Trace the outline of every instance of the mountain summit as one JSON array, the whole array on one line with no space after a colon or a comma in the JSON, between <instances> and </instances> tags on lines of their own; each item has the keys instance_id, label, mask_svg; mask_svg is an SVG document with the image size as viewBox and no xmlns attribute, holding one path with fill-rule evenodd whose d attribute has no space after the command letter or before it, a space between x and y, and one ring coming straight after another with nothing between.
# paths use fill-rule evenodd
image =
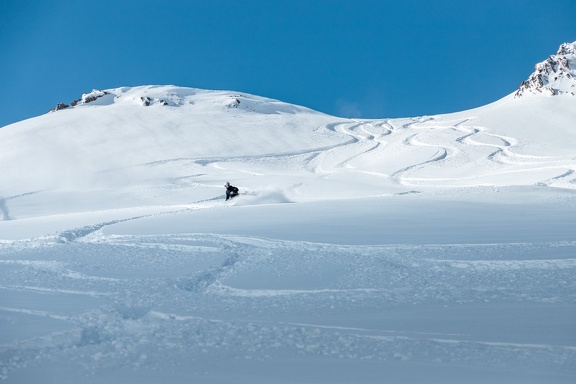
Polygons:
<instances>
[{"instance_id":1,"label":"mountain summit","mask_svg":"<svg viewBox=\"0 0 576 384\"><path fill-rule=\"evenodd\" d=\"M331 116L296 105L244 93L165 86L140 86L91 91L58 111L0 128L0 384L216 383L341 383L490 383L573 384L576 373L576 219L576 97L514 96L513 90L501 100L474 109L444 115L381 119L349 119ZM240 195L225 201L227 181L239 189ZM570 60L543 70L574 67Z\"/></svg>"},{"instance_id":2,"label":"mountain summit","mask_svg":"<svg viewBox=\"0 0 576 384\"><path fill-rule=\"evenodd\" d=\"M576 93L576 42L571 43L565 43L560 46L556 55L552 55L546 60L535 65L535 71L531 74L527 80L523 81L515 94L515 97L521 97L526 93L552 95L552 96L565 94L574 96Z\"/></svg>"},{"instance_id":3,"label":"mountain summit","mask_svg":"<svg viewBox=\"0 0 576 384\"><path fill-rule=\"evenodd\" d=\"M471 110L444 115L389 119L349 119L332 116L281 101L234 91L214 91L166 85L93 90L61 110L0 128L0 221L16 221L25 217L63 214L63 206L52 202L66 201L66 212L100 211L107 209L127 209L219 200L223 195L223 185L228 180L244 191L259 193L274 202L305 202L321 200L353 199L409 193L436 194L440 189L471 190L488 186L547 186L571 190L576 188L575 141L576 97L514 97L513 93L491 104ZM575 91L576 43L562 45L557 55L536 66L537 70L516 94L569 95Z\"/></svg>"}]
</instances>

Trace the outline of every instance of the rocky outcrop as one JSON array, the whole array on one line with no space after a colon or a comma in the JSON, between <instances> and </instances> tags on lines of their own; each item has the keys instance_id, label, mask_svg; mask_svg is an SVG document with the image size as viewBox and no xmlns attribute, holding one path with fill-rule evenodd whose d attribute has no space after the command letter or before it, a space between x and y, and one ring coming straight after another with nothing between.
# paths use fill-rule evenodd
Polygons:
<instances>
[{"instance_id":1,"label":"rocky outcrop","mask_svg":"<svg viewBox=\"0 0 576 384\"><path fill-rule=\"evenodd\" d=\"M105 91L95 90L95 88L92 92L83 94L81 98L71 102L70 105L62 103L58 103L55 108L48 112L53 112L64 109L77 106L83 104L87 104L92 102L106 95L109 95L109 93Z\"/></svg>"},{"instance_id":2,"label":"rocky outcrop","mask_svg":"<svg viewBox=\"0 0 576 384\"><path fill-rule=\"evenodd\" d=\"M240 104L240 99L236 97L230 96L232 99L232 100L224 106L227 108L238 108L238 107Z\"/></svg>"},{"instance_id":3,"label":"rocky outcrop","mask_svg":"<svg viewBox=\"0 0 576 384\"><path fill-rule=\"evenodd\" d=\"M62 103L58 103L55 108L52 109L48 112L53 112L64 109L69 108L70 106L66 104Z\"/></svg>"},{"instance_id":4,"label":"rocky outcrop","mask_svg":"<svg viewBox=\"0 0 576 384\"><path fill-rule=\"evenodd\" d=\"M147 97L140 97L140 100L143 106L150 106L156 104L158 104L164 106L168 105L170 104L166 101L162 99L152 98L145 96Z\"/></svg>"},{"instance_id":5,"label":"rocky outcrop","mask_svg":"<svg viewBox=\"0 0 576 384\"><path fill-rule=\"evenodd\" d=\"M546 60L535 65L535 70L527 80L523 81L515 94L515 97L521 97L526 94L539 94L552 96L561 95L576 95L576 42L571 43L565 43L560 46L556 55L552 55Z\"/></svg>"}]
</instances>

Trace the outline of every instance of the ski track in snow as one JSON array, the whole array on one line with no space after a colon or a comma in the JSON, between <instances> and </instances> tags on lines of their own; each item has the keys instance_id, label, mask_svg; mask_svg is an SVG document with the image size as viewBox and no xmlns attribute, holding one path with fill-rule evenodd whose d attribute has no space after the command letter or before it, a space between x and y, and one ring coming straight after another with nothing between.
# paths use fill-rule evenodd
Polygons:
<instances>
[{"instance_id":1,"label":"ski track in snow","mask_svg":"<svg viewBox=\"0 0 576 384\"><path fill-rule=\"evenodd\" d=\"M320 182L325 178L336 174L341 179L352 173L367 175L363 182L371 184L371 188L366 188L365 196L375 196L386 182L418 192L427 187L447 186L452 187L473 187L496 183L501 180L502 185L510 185L510 181L517 177L522 185L527 181L535 185L572 189L576 189L576 160L573 156L555 157L533 155L522 149L518 139L492 133L485 127L473 124L473 118L451 121L433 117L406 119L370 120L349 120L320 126L314 131L318 134L339 135L340 143L334 145L289 152L232 157L198 158L175 158L140 164L133 167L161 174L174 174L172 178L162 180L158 187L135 191L126 191L120 198L134 200L151 199L159 195L196 190L209 191L216 187L214 180L240 180L248 178L255 181L263 177L300 177L303 182L296 185L279 185L285 191L290 192L304 188L309 180ZM32 191L11 196L0 196L0 220L11 220L18 217L18 213L10 205L42 191ZM63 241L83 234L70 232L60 234ZM358 190L342 197L359 197ZM208 203L211 199L203 199L192 203ZM112 174L123 170L109 170Z\"/></svg>"},{"instance_id":2,"label":"ski track in snow","mask_svg":"<svg viewBox=\"0 0 576 384\"><path fill-rule=\"evenodd\" d=\"M494 369L529 370L535 367L576 375L576 339L544 343L537 340L495 340L474 332L475 327L463 327L464 332L455 332L448 326L441 330L413 329L397 321L391 329L385 317L404 306L445 308L481 305L488 302L521 307L526 305L544 309L551 303L570 307L576 304L576 283L573 277L576 270L576 242L502 244L347 246L205 234L180 234L157 236L104 236L100 230L121 220L61 232L54 236L26 242L0 243L0 296L15 290L33 296L42 295L51 302L64 303L79 294L94 298L96 304L81 310L53 304L49 310L10 303L0 305L0 321L5 325L32 322L35 317L59 323L64 328L45 335L2 341L0 345L0 377L9 382L13 372L58 360L82 365L87 377L108 369L174 369L184 362L200 369L206 362L224 355L240 359L265 361L281 356L323 356L345 360L400 361L447 365L480 365ZM513 316L504 320L506 326L528 326ZM333 314L333 324L320 323L316 320L320 312L324 323ZM349 258L355 258L355 267L350 269Z\"/></svg>"},{"instance_id":3,"label":"ski track in snow","mask_svg":"<svg viewBox=\"0 0 576 384\"><path fill-rule=\"evenodd\" d=\"M0 379L10 384L17 373L63 361L80 366L87 379L114 370L178 371L183 365L201 373L221 358L237 361L280 361L317 356L355 362L406 362L449 367L462 366L517 372L552 372L576 377L576 326L560 321L576 317L576 242L420 245L350 246L225 235L187 233L163 235L105 235L103 229L127 222L197 210L232 207L236 201L223 206L221 180L269 178L299 180L276 191L256 191L246 205L293 202L292 195L312 184L346 179L348 173L370 180L378 190L384 181L403 187L395 195L420 193L420 188L444 186L463 187L486 185L486 180L531 175L537 185L576 190L576 158L532 155L517 138L492 133L469 118L447 121L433 116L408 119L349 120L317 127L315 133L340 137L339 144L298 151L229 157L178 157L135 165L137 169L173 176L154 186L120 193L130 204L154 194L165 196L168 192L198 190L209 192L186 204L141 209L117 218L20 241L0 240L0 328L14 331L0 333ZM0 196L0 221L13 220L17 213L11 204L41 191ZM48 324L44 335L33 332L37 323ZM356 189L347 198L362 197ZM489 315L483 315L484 305L490 305ZM417 314L432 321L411 318ZM26 297L21 303L11 297ZM501 317L490 317L499 310Z\"/></svg>"},{"instance_id":4,"label":"ski track in snow","mask_svg":"<svg viewBox=\"0 0 576 384\"><path fill-rule=\"evenodd\" d=\"M410 153L410 147L428 147L432 149L430 157L389 172L392 178L405 185L433 186L442 185L442 181L450 181L450 186L461 185L468 186L481 185L482 181L474 183L474 179L458 171L459 167L466 164L485 164L484 169L493 170L485 173L484 178L507 173L517 173L536 172L544 170L557 170L558 176L543 180L539 183L543 185L573 188L576 181L574 174L576 167L575 158L554 158L516 153L515 148L519 145L517 139L488 132L486 127L469 125L470 118L455 122L438 120L431 118L415 118L399 126L394 126L395 122L388 121L378 122L362 122L334 124L330 129L350 136L352 141L334 148L323 155L319 168L324 172L333 172L337 170L355 168L349 165L355 159L376 157L374 151L384 144L395 143L395 153L403 152ZM444 179L425 177L429 168L431 174L438 174L438 168L444 169L453 176ZM486 148L486 151L471 151L469 147ZM339 161L332 160L335 151L340 154ZM380 132L375 132L376 125L380 128ZM413 176L414 171L418 171L418 176ZM470 158L473 154L478 157ZM446 139L439 142L439 138Z\"/></svg>"},{"instance_id":5,"label":"ski track in snow","mask_svg":"<svg viewBox=\"0 0 576 384\"><path fill-rule=\"evenodd\" d=\"M345 138L342 143L326 147L313 148L308 150L224 158L175 158L139 165L143 167L179 167L197 171L187 178L174 179L174 183L187 183L194 185L194 178L201 178L208 173L222 175L222 179L241 179L247 175L256 177L287 174L307 177L311 175L328 175L351 172L357 172L389 179L400 186L419 187L436 187L444 185L454 187L470 187L484 185L504 177L506 186L512 176L521 180L534 179L533 184L563 188L574 189L576 184L576 160L572 157L546 157L522 153L521 146L516 138L492 133L485 127L472 124L473 117L456 121L446 121L432 116L408 119L363 121L355 120L328 124L315 130L319 133L327 131ZM9 218L5 200L0 200L0 210L5 211L4 216Z\"/></svg>"}]
</instances>

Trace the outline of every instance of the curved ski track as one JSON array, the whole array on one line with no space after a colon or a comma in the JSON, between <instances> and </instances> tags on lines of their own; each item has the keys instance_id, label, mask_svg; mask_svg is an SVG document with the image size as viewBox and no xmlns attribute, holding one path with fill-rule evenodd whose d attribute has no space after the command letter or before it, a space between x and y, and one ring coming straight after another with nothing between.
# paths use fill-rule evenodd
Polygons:
<instances>
[{"instance_id":1,"label":"curved ski track","mask_svg":"<svg viewBox=\"0 0 576 384\"><path fill-rule=\"evenodd\" d=\"M576 158L571 157L557 158L520 154L515 150L519 145L518 139L489 132L488 128L469 124L472 118L459 121L445 121L432 117L422 117L409 119L370 120L366 121L356 120L334 123L316 129L317 133L325 130L350 140L331 146L299 151L227 158L176 158L141 165L148 167L166 166L174 163L189 167L197 167L198 175L203 175L209 166L212 172L227 174L246 174L256 176L281 175L287 172L325 176L336 173L359 172L376 175L389 179L400 185L413 186L470 186L490 184L492 178L502 175L533 175L528 180L537 179L541 171L546 175L540 180L528 183L576 189Z\"/></svg>"},{"instance_id":2,"label":"curved ski track","mask_svg":"<svg viewBox=\"0 0 576 384\"><path fill-rule=\"evenodd\" d=\"M0 342L0 380L10 381L14 374L39 365L51 365L54 360L81 367L86 376L98 377L111 369L176 371L183 366L200 371L224 356L240 361L285 361L300 357L318 357L351 362L414 363L447 367L464 366L493 370L527 371L537 366L541 372L557 372L567 376L576 374L576 340L551 340L530 331L543 310L557 310L559 319L572 314L575 300L576 242L506 244L349 246L202 234L179 234L148 236L105 236L101 229L127 221L212 207L217 197L171 207L160 213L142 214L61 231L38 239L0 242L0 291L15 292L67 303L51 307L10 302L0 303L0 320L12 324L40 320L58 323L64 330ZM517 154L518 139L490 133L485 127L470 125L468 120L449 122L428 117L405 120L353 121L332 124L318 129L349 138L343 143L311 150L230 158L178 158L146 164L142 167L185 166L191 175L173 182L201 178L209 166L212 173L262 175L302 174L322 177L336 173L361 172L377 175L403 185L436 186L443 183L473 185L476 181L462 172L460 168L479 167L485 176L552 169L556 174L539 182L547 186L576 188L576 164L574 158L551 158ZM524 326L528 339L516 340L503 336L495 340L464 324L458 332L448 326L435 330L414 328L386 317L402 308L427 308L431 303L441 309L439 325L464 307L481 316L485 304L501 305L506 327ZM0 213L5 221L11 218L6 202L14 197L0 199ZM378 313L383 325L361 316ZM533 317L519 318L513 309L526 310ZM69 304L76 296L84 299L78 307ZM353 324L338 320L343 313Z\"/></svg>"},{"instance_id":3,"label":"curved ski track","mask_svg":"<svg viewBox=\"0 0 576 384\"><path fill-rule=\"evenodd\" d=\"M240 359L268 361L289 356L336 358L342 361L413 362L443 366L461 365L494 369L525 370L537 365L541 369L573 375L576 350L573 341L541 342L536 333L531 340L491 339L463 326L458 332L447 326L437 330L413 329L398 322L384 321L383 325L362 326L361 313L379 313L383 320L402 307L437 304L449 315L460 306L475 309L481 315L483 303L503 303L540 314L551 303L568 308L576 301L573 273L576 269L576 259L567 256L576 249L576 242L464 245L346 246L204 234L179 234L156 236L103 236L97 231L114 221L69 231L58 237L66 242L39 239L33 246L0 243L0 265L4 272L0 290L21 292L69 301L82 295L88 307L71 310L66 306L44 309L9 303L0 304L0 314L6 319L40 319L68 325L68 329L13 342L0 343L0 378L9 380L13 373L41 364L53 364L51 360L64 361L80 366L87 375L98 375L110 369L138 370L143 365L154 370L177 369L182 363L202 370L206 361L228 356ZM360 316L352 327L337 316L317 321L317 313L330 313L334 310L347 312L348 318ZM502 306L502 321L531 329L532 323L518 319ZM555 249L556 257L526 260L525 255ZM47 254L58 254L58 260L45 259Z\"/></svg>"}]
</instances>

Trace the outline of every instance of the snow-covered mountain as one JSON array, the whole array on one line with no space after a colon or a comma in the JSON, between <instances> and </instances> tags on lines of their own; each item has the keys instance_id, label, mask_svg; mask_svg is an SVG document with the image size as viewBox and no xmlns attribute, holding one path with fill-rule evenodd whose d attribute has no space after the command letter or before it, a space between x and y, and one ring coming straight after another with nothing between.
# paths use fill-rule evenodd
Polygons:
<instances>
[{"instance_id":1,"label":"snow-covered mountain","mask_svg":"<svg viewBox=\"0 0 576 384\"><path fill-rule=\"evenodd\" d=\"M576 373L576 279L576 98L573 94L575 43L562 45L557 55L540 64L520 90L484 107L443 115L371 120L338 118L277 100L231 91L213 91L173 86L140 86L93 91L42 116L0 128L0 383L91 383L287 383L447 383L572 383ZM224 202L224 182L240 187L241 196Z\"/></svg>"},{"instance_id":2,"label":"snow-covered mountain","mask_svg":"<svg viewBox=\"0 0 576 384\"><path fill-rule=\"evenodd\" d=\"M544 61L535 65L535 71L530 75L528 79L522 82L515 95L519 98L526 93L550 95L552 96L559 95L568 95L575 96L576 92L576 42L571 43L564 43L559 48L556 55L552 55Z\"/></svg>"},{"instance_id":3,"label":"snow-covered mountain","mask_svg":"<svg viewBox=\"0 0 576 384\"><path fill-rule=\"evenodd\" d=\"M74 106L5 127L0 130L0 162L3 166L3 197L22 196L20 205L9 204L5 210L12 219L40 214L36 205L26 206L25 201L38 199L36 194L53 195L110 194L113 198L102 199L103 209L112 201L117 209L120 201L131 207L133 199L155 205L192 202L222 195L221 186L228 179L247 190L256 191L277 188L291 201L378 196L429 188L522 185L544 185L575 189L576 98L515 98L511 95L491 104L474 110L445 115L398 119L366 120L336 118L302 107L260 97L233 92L201 90L171 86L144 86L95 91L84 95ZM76 206L69 204L67 210L85 210L85 201Z\"/></svg>"}]
</instances>

